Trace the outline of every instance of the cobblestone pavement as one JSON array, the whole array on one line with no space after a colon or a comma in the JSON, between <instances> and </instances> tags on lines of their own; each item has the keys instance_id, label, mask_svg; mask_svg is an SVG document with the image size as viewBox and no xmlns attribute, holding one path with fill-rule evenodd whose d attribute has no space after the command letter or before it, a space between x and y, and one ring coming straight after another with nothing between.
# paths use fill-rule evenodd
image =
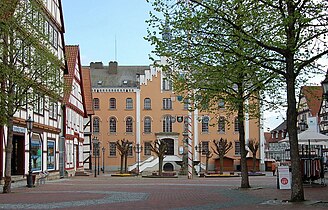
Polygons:
<instances>
[{"instance_id":1,"label":"cobblestone pavement","mask_svg":"<svg viewBox=\"0 0 328 210\"><path fill-rule=\"evenodd\" d=\"M75 177L53 181L48 181L44 184L31 188L27 188L21 184L15 184L11 194L0 194L0 209L121 209L162 209L185 210L193 209L197 210L216 209L276 209L280 208L289 209L327 209L328 205L328 187L304 187L306 201L299 203L292 203L288 202L291 192L290 190L282 190L276 189L276 177L270 176L250 177L251 189L239 189L241 177L225 178L200 178L188 179L185 177L160 179L156 178L126 177L111 177L106 174L96 177Z\"/></svg>"}]
</instances>

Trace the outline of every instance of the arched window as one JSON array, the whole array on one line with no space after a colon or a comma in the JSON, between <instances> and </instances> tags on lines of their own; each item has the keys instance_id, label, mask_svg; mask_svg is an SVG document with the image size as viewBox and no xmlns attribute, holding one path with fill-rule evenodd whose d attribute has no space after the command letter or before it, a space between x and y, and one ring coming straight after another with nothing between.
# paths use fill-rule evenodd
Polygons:
<instances>
[{"instance_id":1,"label":"arched window","mask_svg":"<svg viewBox=\"0 0 328 210\"><path fill-rule=\"evenodd\" d=\"M126 132L128 133L132 133L133 131L133 122L132 117L127 117L126 120Z\"/></svg>"},{"instance_id":2,"label":"arched window","mask_svg":"<svg viewBox=\"0 0 328 210\"><path fill-rule=\"evenodd\" d=\"M117 122L115 117L110 117L109 123L110 133L116 133Z\"/></svg>"},{"instance_id":3,"label":"arched window","mask_svg":"<svg viewBox=\"0 0 328 210\"><path fill-rule=\"evenodd\" d=\"M99 133L100 121L101 120L97 117L94 117L93 120L93 132L98 133Z\"/></svg>"},{"instance_id":4,"label":"arched window","mask_svg":"<svg viewBox=\"0 0 328 210\"><path fill-rule=\"evenodd\" d=\"M172 117L171 115L167 115L163 117L163 132L172 132Z\"/></svg>"},{"instance_id":5,"label":"arched window","mask_svg":"<svg viewBox=\"0 0 328 210\"><path fill-rule=\"evenodd\" d=\"M131 98L127 98L126 101L126 109L130 110L133 109L133 99Z\"/></svg>"},{"instance_id":6,"label":"arched window","mask_svg":"<svg viewBox=\"0 0 328 210\"><path fill-rule=\"evenodd\" d=\"M234 122L234 130L235 132L239 132L239 122L238 117L235 117Z\"/></svg>"},{"instance_id":7,"label":"arched window","mask_svg":"<svg viewBox=\"0 0 328 210\"><path fill-rule=\"evenodd\" d=\"M220 118L219 116L218 128L218 132L224 133L225 131L225 117L221 116Z\"/></svg>"},{"instance_id":8,"label":"arched window","mask_svg":"<svg viewBox=\"0 0 328 210\"><path fill-rule=\"evenodd\" d=\"M110 98L109 103L109 109L116 109L116 99L114 98Z\"/></svg>"},{"instance_id":9,"label":"arched window","mask_svg":"<svg viewBox=\"0 0 328 210\"><path fill-rule=\"evenodd\" d=\"M203 116L202 119L202 133L208 133L209 131L209 117L207 116Z\"/></svg>"},{"instance_id":10,"label":"arched window","mask_svg":"<svg viewBox=\"0 0 328 210\"><path fill-rule=\"evenodd\" d=\"M144 120L144 133L151 133L151 118L149 117L145 117Z\"/></svg>"},{"instance_id":11,"label":"arched window","mask_svg":"<svg viewBox=\"0 0 328 210\"><path fill-rule=\"evenodd\" d=\"M145 98L144 101L144 109L149 110L151 109L151 99L149 98Z\"/></svg>"},{"instance_id":12,"label":"arched window","mask_svg":"<svg viewBox=\"0 0 328 210\"><path fill-rule=\"evenodd\" d=\"M100 108L100 103L99 98L94 98L93 101L93 106L95 110L99 110Z\"/></svg>"}]
</instances>

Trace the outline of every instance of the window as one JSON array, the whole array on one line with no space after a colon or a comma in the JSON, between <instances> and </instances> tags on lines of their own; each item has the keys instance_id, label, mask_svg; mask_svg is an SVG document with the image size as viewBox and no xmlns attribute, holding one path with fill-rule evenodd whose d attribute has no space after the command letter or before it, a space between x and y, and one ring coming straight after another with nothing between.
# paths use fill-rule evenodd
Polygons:
<instances>
[{"instance_id":1,"label":"window","mask_svg":"<svg viewBox=\"0 0 328 210\"><path fill-rule=\"evenodd\" d=\"M183 108L184 110L188 110L189 102L189 100L188 99L184 99L183 104Z\"/></svg>"},{"instance_id":2,"label":"window","mask_svg":"<svg viewBox=\"0 0 328 210\"><path fill-rule=\"evenodd\" d=\"M202 133L208 133L209 131L209 117L207 116L203 116L202 121Z\"/></svg>"},{"instance_id":3,"label":"window","mask_svg":"<svg viewBox=\"0 0 328 210\"><path fill-rule=\"evenodd\" d=\"M202 146L202 155L206 155L206 154L209 150L209 141L203 141L201 142Z\"/></svg>"},{"instance_id":4,"label":"window","mask_svg":"<svg viewBox=\"0 0 328 210\"><path fill-rule=\"evenodd\" d=\"M49 103L49 118L56 119L57 119L58 107L58 106L57 102L51 101Z\"/></svg>"},{"instance_id":5,"label":"window","mask_svg":"<svg viewBox=\"0 0 328 210\"><path fill-rule=\"evenodd\" d=\"M131 156L129 157L133 156L133 148L131 143L130 142L128 152L128 156Z\"/></svg>"},{"instance_id":6,"label":"window","mask_svg":"<svg viewBox=\"0 0 328 210\"><path fill-rule=\"evenodd\" d=\"M144 142L144 155L148 156L151 155L151 142Z\"/></svg>"},{"instance_id":7,"label":"window","mask_svg":"<svg viewBox=\"0 0 328 210\"><path fill-rule=\"evenodd\" d=\"M234 130L235 132L239 132L239 122L238 117L235 117L234 124Z\"/></svg>"},{"instance_id":8,"label":"window","mask_svg":"<svg viewBox=\"0 0 328 210\"><path fill-rule=\"evenodd\" d=\"M240 148L240 142L239 141L235 141L235 147L234 145L235 151L235 155L240 156L241 155Z\"/></svg>"},{"instance_id":9,"label":"window","mask_svg":"<svg viewBox=\"0 0 328 210\"><path fill-rule=\"evenodd\" d=\"M218 108L220 109L224 109L225 107L225 103L224 99L220 99L218 103Z\"/></svg>"},{"instance_id":10,"label":"window","mask_svg":"<svg viewBox=\"0 0 328 210\"><path fill-rule=\"evenodd\" d=\"M221 117L223 116L219 117L218 128L218 132L223 133L225 132L225 117Z\"/></svg>"},{"instance_id":11,"label":"window","mask_svg":"<svg viewBox=\"0 0 328 210\"><path fill-rule=\"evenodd\" d=\"M172 132L172 119L171 115L166 115L165 117L164 115L163 122L163 132Z\"/></svg>"},{"instance_id":12,"label":"window","mask_svg":"<svg viewBox=\"0 0 328 210\"><path fill-rule=\"evenodd\" d=\"M126 132L128 133L132 133L133 131L133 122L131 117L127 117L126 120Z\"/></svg>"},{"instance_id":13,"label":"window","mask_svg":"<svg viewBox=\"0 0 328 210\"><path fill-rule=\"evenodd\" d=\"M144 109L149 110L151 109L151 99L149 98L145 98L144 101Z\"/></svg>"},{"instance_id":14,"label":"window","mask_svg":"<svg viewBox=\"0 0 328 210\"><path fill-rule=\"evenodd\" d=\"M32 171L37 171L41 170L42 160L42 147L40 139L32 137L31 144L31 148L30 148L32 163Z\"/></svg>"},{"instance_id":15,"label":"window","mask_svg":"<svg viewBox=\"0 0 328 210\"><path fill-rule=\"evenodd\" d=\"M44 96L39 94L37 94L35 95L34 108L34 113L36 113L42 115L44 114Z\"/></svg>"},{"instance_id":16,"label":"window","mask_svg":"<svg viewBox=\"0 0 328 210\"><path fill-rule=\"evenodd\" d=\"M117 122L115 117L110 117L109 124L110 129L110 133L116 133Z\"/></svg>"},{"instance_id":17,"label":"window","mask_svg":"<svg viewBox=\"0 0 328 210\"><path fill-rule=\"evenodd\" d=\"M100 109L100 105L99 98L94 98L93 101L93 106L95 110L99 110Z\"/></svg>"},{"instance_id":18,"label":"window","mask_svg":"<svg viewBox=\"0 0 328 210\"><path fill-rule=\"evenodd\" d=\"M98 133L99 133L99 129L100 119L98 117L94 117L93 120L93 132Z\"/></svg>"},{"instance_id":19,"label":"window","mask_svg":"<svg viewBox=\"0 0 328 210\"><path fill-rule=\"evenodd\" d=\"M144 120L144 133L151 133L151 118L149 117L145 117Z\"/></svg>"},{"instance_id":20,"label":"window","mask_svg":"<svg viewBox=\"0 0 328 210\"><path fill-rule=\"evenodd\" d=\"M133 99L131 98L127 98L126 101L126 109L130 110L133 109Z\"/></svg>"},{"instance_id":21,"label":"window","mask_svg":"<svg viewBox=\"0 0 328 210\"><path fill-rule=\"evenodd\" d=\"M110 110L116 109L116 99L114 98L110 98L109 103L109 109L112 109Z\"/></svg>"},{"instance_id":22,"label":"window","mask_svg":"<svg viewBox=\"0 0 328 210\"><path fill-rule=\"evenodd\" d=\"M48 170L55 169L55 141L52 140L47 142L47 168Z\"/></svg>"},{"instance_id":23,"label":"window","mask_svg":"<svg viewBox=\"0 0 328 210\"><path fill-rule=\"evenodd\" d=\"M172 103L171 98L163 98L163 109L166 110L171 110L172 108Z\"/></svg>"},{"instance_id":24,"label":"window","mask_svg":"<svg viewBox=\"0 0 328 210\"><path fill-rule=\"evenodd\" d=\"M168 91L172 90L172 82L167 78L163 78L162 83L162 90Z\"/></svg>"},{"instance_id":25,"label":"window","mask_svg":"<svg viewBox=\"0 0 328 210\"><path fill-rule=\"evenodd\" d=\"M112 157L116 156L116 142L110 142L109 145L109 156Z\"/></svg>"}]
</instances>

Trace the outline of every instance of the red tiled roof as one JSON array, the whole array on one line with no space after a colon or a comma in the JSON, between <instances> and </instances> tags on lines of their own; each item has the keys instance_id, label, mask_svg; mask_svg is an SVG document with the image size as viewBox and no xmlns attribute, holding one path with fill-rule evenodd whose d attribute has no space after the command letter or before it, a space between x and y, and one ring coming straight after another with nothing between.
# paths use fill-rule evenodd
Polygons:
<instances>
[{"instance_id":1,"label":"red tiled roof","mask_svg":"<svg viewBox=\"0 0 328 210\"><path fill-rule=\"evenodd\" d=\"M64 75L65 85L64 102L66 105L69 101L70 94L72 89L72 85L74 74L75 67L78 56L79 48L79 47L75 45L73 46L65 46L66 59L68 68L68 74Z\"/></svg>"},{"instance_id":2,"label":"red tiled roof","mask_svg":"<svg viewBox=\"0 0 328 210\"><path fill-rule=\"evenodd\" d=\"M94 112L92 102L92 98L91 81L91 77L90 68L86 67L82 67L82 71L83 85L83 90L85 98L85 104L87 115L94 115Z\"/></svg>"},{"instance_id":3,"label":"red tiled roof","mask_svg":"<svg viewBox=\"0 0 328 210\"><path fill-rule=\"evenodd\" d=\"M307 102L308 108L309 106L309 111L311 112L312 116L318 116L318 112L319 113L322 100L322 97L323 91L321 86L303 86L301 91L302 91Z\"/></svg>"}]
</instances>

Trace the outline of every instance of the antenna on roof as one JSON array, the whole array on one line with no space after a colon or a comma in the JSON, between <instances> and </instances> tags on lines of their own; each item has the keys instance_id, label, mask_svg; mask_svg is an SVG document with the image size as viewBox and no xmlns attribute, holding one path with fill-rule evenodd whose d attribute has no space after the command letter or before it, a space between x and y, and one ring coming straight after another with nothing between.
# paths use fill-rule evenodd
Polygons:
<instances>
[{"instance_id":1,"label":"antenna on roof","mask_svg":"<svg viewBox=\"0 0 328 210\"><path fill-rule=\"evenodd\" d=\"M117 46L116 33L115 36L115 61L117 61Z\"/></svg>"}]
</instances>

